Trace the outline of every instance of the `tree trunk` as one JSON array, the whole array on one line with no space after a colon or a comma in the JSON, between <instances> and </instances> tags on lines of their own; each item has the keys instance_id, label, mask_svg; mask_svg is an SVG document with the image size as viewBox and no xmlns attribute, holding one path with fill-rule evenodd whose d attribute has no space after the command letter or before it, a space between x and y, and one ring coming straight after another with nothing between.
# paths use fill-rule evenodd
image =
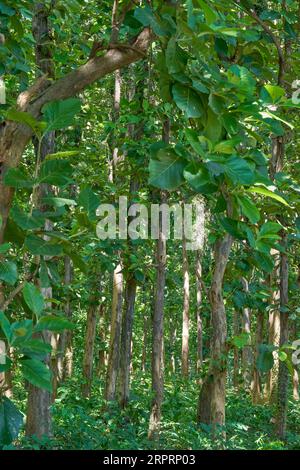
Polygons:
<instances>
[{"instance_id":1,"label":"tree trunk","mask_svg":"<svg viewBox=\"0 0 300 470\"><path fill-rule=\"evenodd\" d=\"M120 356L120 344L121 330L122 312L123 290L123 277L121 264L119 264L113 274L113 298L112 305L111 328L110 344L107 373L105 395L106 400L114 400L115 398Z\"/></svg>"},{"instance_id":2,"label":"tree trunk","mask_svg":"<svg viewBox=\"0 0 300 470\"><path fill-rule=\"evenodd\" d=\"M183 306L182 329L182 346L181 369L183 378L188 378L189 374L189 328L190 330L189 307L190 296L189 287L190 282L189 275L189 266L186 245L186 239L184 231L184 221L183 224L183 235L182 244L183 266Z\"/></svg>"},{"instance_id":3,"label":"tree trunk","mask_svg":"<svg viewBox=\"0 0 300 470\"><path fill-rule=\"evenodd\" d=\"M67 378L71 377L72 373L73 365L73 359L72 336L72 330L64 330L60 335L59 339L58 352L58 372L59 382L63 382ZM70 294L69 290L73 279L73 269L72 262L69 256L65 256L64 261L64 282L66 290L67 290L66 295L64 309L65 315L68 320L71 320L72 316L72 310Z\"/></svg>"},{"instance_id":4,"label":"tree trunk","mask_svg":"<svg viewBox=\"0 0 300 470\"><path fill-rule=\"evenodd\" d=\"M149 439L157 439L159 435L161 416L161 409L163 398L163 331L164 309L164 295L165 281L166 259L166 237L162 230L162 222L160 218L159 238L157 242L157 252L156 257L157 263L155 296L154 301L153 323L152 340L152 391L153 395L150 418L148 436ZM164 193L161 196L161 203L165 202L166 199Z\"/></svg>"},{"instance_id":5,"label":"tree trunk","mask_svg":"<svg viewBox=\"0 0 300 470\"><path fill-rule=\"evenodd\" d=\"M234 347L234 353L233 374L233 384L235 388L239 388L239 349L236 347ZM235 308L233 315L233 335L237 337L240 333L240 320L239 311Z\"/></svg>"},{"instance_id":6,"label":"tree trunk","mask_svg":"<svg viewBox=\"0 0 300 470\"><path fill-rule=\"evenodd\" d=\"M227 353L226 349L227 329L227 322L225 308L222 293L224 276L232 244L232 237L227 233L223 238L218 240L215 245L214 252L214 256L215 264L210 292L211 317L212 321L211 359L208 372L201 389L199 398L197 418L199 422L211 424L214 434L217 426L224 426L225 422L225 418L226 368L226 359Z\"/></svg>"},{"instance_id":7,"label":"tree trunk","mask_svg":"<svg viewBox=\"0 0 300 470\"><path fill-rule=\"evenodd\" d=\"M41 74L48 74L49 77L54 77L54 71L52 59L52 49L53 45L49 20L49 11L44 3L36 3L32 25L32 30L35 41L35 46L36 64ZM27 437L34 435L39 438L51 435L51 416L50 407L52 399L51 393L47 390L36 387L30 384L28 394L26 432ZM48 154L54 153L55 147L55 132L49 132L43 139L39 145L35 145L37 159L36 163L38 172L38 167ZM40 206L40 210L46 210L41 199L51 193L51 187L46 184L39 185L38 203ZM41 291L45 299L52 299L52 287L42 288ZM43 337L46 342L52 344L51 340L52 334L46 331L38 335ZM46 231L52 230L52 223L46 219L45 226ZM46 364L51 370L51 357L49 354L45 359ZM52 305L48 303L48 307L52 308ZM33 193L33 204L35 202ZM53 384L55 387L55 380Z\"/></svg>"},{"instance_id":8,"label":"tree trunk","mask_svg":"<svg viewBox=\"0 0 300 470\"><path fill-rule=\"evenodd\" d=\"M121 344L119 379L119 401L122 408L123 408L128 404L129 398L130 371L131 357L131 348L135 301L137 284L134 277L130 276L126 283L126 287L124 309L123 319L122 323Z\"/></svg>"},{"instance_id":9,"label":"tree trunk","mask_svg":"<svg viewBox=\"0 0 300 470\"><path fill-rule=\"evenodd\" d=\"M197 304L196 311L197 333L197 357L196 368L198 374L201 371L203 359L203 328L201 312L202 306L202 274L201 253L198 249L196 256L196 300Z\"/></svg>"},{"instance_id":10,"label":"tree trunk","mask_svg":"<svg viewBox=\"0 0 300 470\"><path fill-rule=\"evenodd\" d=\"M251 375L253 360L252 350L251 345L246 345L242 351L242 359L244 386L249 389L251 382ZM244 307L242 311L242 331L247 334L250 339L251 329L251 312L248 307ZM245 293L249 293L249 288L248 281L242 277L241 280L242 286Z\"/></svg>"},{"instance_id":11,"label":"tree trunk","mask_svg":"<svg viewBox=\"0 0 300 470\"><path fill-rule=\"evenodd\" d=\"M90 397L92 381L93 371L94 351L96 331L97 326L98 312L98 301L99 295L94 293L93 293L90 298L88 311L87 316L87 323L85 339L85 343L83 363L83 378L82 393L84 398Z\"/></svg>"},{"instance_id":12,"label":"tree trunk","mask_svg":"<svg viewBox=\"0 0 300 470\"><path fill-rule=\"evenodd\" d=\"M285 439L286 435L286 426L288 402L288 394L289 372L285 361L280 361L279 364L278 385L277 400L277 406L276 429L277 434L280 439ZM280 256L281 260L280 267L280 306L281 310L280 317L280 347L288 343L289 335L289 316L287 311L285 311L288 305L288 257L286 252L282 252ZM285 233L282 237L282 243L285 250L287 249L287 241Z\"/></svg>"},{"instance_id":13,"label":"tree trunk","mask_svg":"<svg viewBox=\"0 0 300 470\"><path fill-rule=\"evenodd\" d=\"M260 375L259 371L256 366L256 362L259 355L259 345L263 343L264 321L264 312L259 312L257 316L256 331L256 343L255 356L253 366L253 376L252 380L251 385L252 400L253 404L257 404L261 402L262 396L262 392Z\"/></svg>"},{"instance_id":14,"label":"tree trunk","mask_svg":"<svg viewBox=\"0 0 300 470\"><path fill-rule=\"evenodd\" d=\"M156 272L156 283L154 295L153 325L152 330L152 392L153 396L152 400L149 424L148 437L151 441L159 438L161 418L161 408L163 400L164 384L164 324L164 293L166 278L166 271L167 249L166 235L163 230L162 215L160 212L159 223L159 233L156 248L156 261L157 265ZM169 143L170 137L170 120L166 119L163 124L163 131L162 135L164 143ZM167 198L165 192L160 192L160 203L166 203Z\"/></svg>"}]
</instances>

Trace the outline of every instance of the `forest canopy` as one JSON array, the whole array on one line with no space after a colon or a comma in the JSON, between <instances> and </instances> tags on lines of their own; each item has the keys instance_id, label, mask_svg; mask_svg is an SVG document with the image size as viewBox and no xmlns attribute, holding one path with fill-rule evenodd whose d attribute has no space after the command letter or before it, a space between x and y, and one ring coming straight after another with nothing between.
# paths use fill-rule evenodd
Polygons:
<instances>
[{"instance_id":1,"label":"forest canopy","mask_svg":"<svg viewBox=\"0 0 300 470\"><path fill-rule=\"evenodd\" d=\"M300 2L293 0L251 2L247 0L102 0L0 0L0 449L102 450L113 449L222 449L275 450L300 449L299 365L300 361L300 179L299 142L300 68L299 64Z\"/></svg>"}]
</instances>

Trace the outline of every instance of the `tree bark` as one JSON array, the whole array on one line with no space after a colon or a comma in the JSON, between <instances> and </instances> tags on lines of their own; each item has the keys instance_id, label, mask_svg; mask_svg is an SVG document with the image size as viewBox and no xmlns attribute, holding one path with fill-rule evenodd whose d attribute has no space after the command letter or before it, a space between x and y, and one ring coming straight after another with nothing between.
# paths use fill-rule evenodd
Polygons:
<instances>
[{"instance_id":1,"label":"tree bark","mask_svg":"<svg viewBox=\"0 0 300 470\"><path fill-rule=\"evenodd\" d=\"M278 381L277 404L276 433L280 439L286 439L286 428L288 401L288 394L289 372L286 362L280 360L279 365ZM285 311L288 305L288 257L286 251L280 253L281 260L280 267L280 309L281 307L280 316L280 347L288 343L289 335L289 316L287 311ZM287 250L287 239L285 233L282 237L283 250Z\"/></svg>"},{"instance_id":2,"label":"tree bark","mask_svg":"<svg viewBox=\"0 0 300 470\"><path fill-rule=\"evenodd\" d=\"M197 419L200 422L212 425L213 433L215 433L217 427L225 425L225 396L226 374L227 370L226 361L227 352L226 350L227 328L227 322L225 309L222 292L224 276L233 240L229 234L225 234L223 238L218 240L215 244L214 251L214 258L215 264L210 292L211 317L212 323L211 358L209 369L202 386L199 397Z\"/></svg>"},{"instance_id":3,"label":"tree bark","mask_svg":"<svg viewBox=\"0 0 300 470\"><path fill-rule=\"evenodd\" d=\"M115 399L118 372L119 368L120 352L121 323L122 319L123 284L122 266L119 263L113 274L113 295L112 306L111 327L110 344L107 374L106 380L105 399L111 401Z\"/></svg>"},{"instance_id":4,"label":"tree bark","mask_svg":"<svg viewBox=\"0 0 300 470\"><path fill-rule=\"evenodd\" d=\"M90 298L88 311L87 315L87 319L85 339L85 343L83 363L83 374L82 395L86 398L90 397L92 381L93 371L94 351L96 331L97 326L98 312L98 303L99 293L92 293Z\"/></svg>"},{"instance_id":5,"label":"tree bark","mask_svg":"<svg viewBox=\"0 0 300 470\"><path fill-rule=\"evenodd\" d=\"M246 345L242 351L242 356L243 374L244 384L247 389L249 389L251 382L251 374L253 361L253 357L251 345ZM250 339L251 329L251 312L248 307L244 307L242 311L242 331L247 334ZM242 286L245 293L249 293L249 285L247 280L243 276L241 279Z\"/></svg>"},{"instance_id":6,"label":"tree bark","mask_svg":"<svg viewBox=\"0 0 300 470\"><path fill-rule=\"evenodd\" d=\"M264 312L260 311L257 316L256 329L256 341L255 356L253 366L253 376L252 380L251 385L252 400L253 404L257 404L261 402L262 396L261 380L259 371L256 366L256 362L259 355L259 345L263 343L264 329Z\"/></svg>"},{"instance_id":7,"label":"tree bark","mask_svg":"<svg viewBox=\"0 0 300 470\"><path fill-rule=\"evenodd\" d=\"M183 234L182 245L183 267L183 305L182 328L182 346L181 369L183 378L188 378L189 374L189 340L190 320L189 315L190 289L189 266L187 251L186 246L186 239L184 231L184 221L183 224Z\"/></svg>"}]
</instances>

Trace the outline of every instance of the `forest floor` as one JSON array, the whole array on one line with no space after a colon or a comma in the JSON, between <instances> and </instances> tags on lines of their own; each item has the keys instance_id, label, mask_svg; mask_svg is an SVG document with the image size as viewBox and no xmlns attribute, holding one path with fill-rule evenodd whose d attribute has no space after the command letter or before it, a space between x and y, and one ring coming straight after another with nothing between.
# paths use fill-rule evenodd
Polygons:
<instances>
[{"instance_id":1,"label":"forest floor","mask_svg":"<svg viewBox=\"0 0 300 470\"><path fill-rule=\"evenodd\" d=\"M227 397L227 422L226 427L227 437L226 442L211 440L207 429L196 424L195 417L197 403L198 387L194 378L186 382L174 377L166 377L162 430L159 444L154 444L147 439L147 433L151 392L149 375L141 374L135 376L132 385L131 401L127 409L122 412L115 403L106 408L103 399L103 381L95 381L91 399L83 399L80 394L80 382L75 378L59 388L58 397L53 405L54 435L53 439L28 441L24 436L18 442L8 448L35 449L83 449L123 450L180 449L190 450L223 448L228 449L269 450L300 449L300 404L290 400L289 406L287 442L282 443L273 436L272 414L274 410L268 405L253 406L250 397L243 391L229 389ZM15 400L25 408L25 399L24 390L16 388Z\"/></svg>"}]
</instances>

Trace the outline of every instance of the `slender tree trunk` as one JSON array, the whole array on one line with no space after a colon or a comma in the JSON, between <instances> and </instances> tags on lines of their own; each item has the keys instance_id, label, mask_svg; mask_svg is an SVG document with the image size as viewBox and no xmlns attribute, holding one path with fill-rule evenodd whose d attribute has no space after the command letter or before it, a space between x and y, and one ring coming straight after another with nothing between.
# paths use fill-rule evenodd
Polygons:
<instances>
[{"instance_id":1,"label":"slender tree trunk","mask_svg":"<svg viewBox=\"0 0 300 470\"><path fill-rule=\"evenodd\" d=\"M196 256L196 300L197 304L196 311L197 333L197 357L196 368L198 374L201 371L203 359L203 328L201 312L202 308L202 271L201 256L201 252L202 251L198 250Z\"/></svg>"},{"instance_id":2,"label":"slender tree trunk","mask_svg":"<svg viewBox=\"0 0 300 470\"><path fill-rule=\"evenodd\" d=\"M97 325L98 316L99 300L99 293L92 293L89 302L89 306L87 314L87 319L85 339L85 343L83 363L83 376L82 393L85 398L90 397L93 373L94 353L95 341Z\"/></svg>"},{"instance_id":3,"label":"slender tree trunk","mask_svg":"<svg viewBox=\"0 0 300 470\"><path fill-rule=\"evenodd\" d=\"M59 382L63 382L67 378L71 377L72 373L73 365L73 359L72 336L72 330L64 330L60 335L59 339L58 352L58 372ZM68 320L71 320L72 316L72 309L71 302L70 293L69 289L72 282L73 276L73 269L72 262L69 256L65 256L64 261L64 282L66 290L67 290L66 295L64 309L65 315Z\"/></svg>"},{"instance_id":4,"label":"slender tree trunk","mask_svg":"<svg viewBox=\"0 0 300 470\"><path fill-rule=\"evenodd\" d=\"M36 63L41 74L46 74L50 77L54 78L54 71L52 57L52 48L53 44L49 22L49 11L47 7L44 3L40 2L35 4L35 10L32 25L32 30L35 41L35 45ZM50 409L52 396L50 392L44 389L38 388L30 384L28 392L26 431L27 436L35 435L39 438L51 435L51 414ZM55 147L55 132L50 132L44 137L37 153L37 161L36 165L43 161L48 154L54 153ZM51 195L51 187L42 183L39 188L39 204L42 204L42 198L50 193ZM45 299L52 298L52 287L42 288L41 291ZM51 343L52 334L46 331L41 334L45 342ZM51 369L51 357L49 354L45 360L46 365ZM45 230L52 230L52 222L46 221L45 226ZM47 208L41 207L41 211Z\"/></svg>"},{"instance_id":5,"label":"slender tree trunk","mask_svg":"<svg viewBox=\"0 0 300 470\"><path fill-rule=\"evenodd\" d=\"M186 246L186 239L184 231L184 221L183 224L183 236L182 243L183 265L183 306L182 329L182 347L181 368L182 374L184 378L188 378L189 374L189 332L190 328L189 307L190 295L189 286L190 282L189 275L189 267L187 251Z\"/></svg>"},{"instance_id":6,"label":"slender tree trunk","mask_svg":"<svg viewBox=\"0 0 300 470\"><path fill-rule=\"evenodd\" d=\"M242 351L242 356L243 374L244 384L246 388L249 388L251 384L251 375L253 359L252 350L251 345L246 345ZM242 311L242 331L247 334L250 339L251 329L251 312L248 307L244 307ZM249 293L249 287L248 282L243 276L241 279L242 286L245 293Z\"/></svg>"},{"instance_id":7,"label":"slender tree trunk","mask_svg":"<svg viewBox=\"0 0 300 470\"><path fill-rule=\"evenodd\" d=\"M213 425L213 431L215 432L217 426L223 426L225 423L225 414L226 374L227 370L226 359L227 353L226 349L227 329L227 322L225 309L222 292L223 286L223 280L232 244L232 238L228 233L224 237L216 242L214 250L214 256L215 264L210 292L210 297L212 328L211 351L211 360L208 372L205 378L200 392L197 417L199 422Z\"/></svg>"},{"instance_id":8,"label":"slender tree trunk","mask_svg":"<svg viewBox=\"0 0 300 470\"><path fill-rule=\"evenodd\" d=\"M293 389L293 397L295 401L299 401L299 366L297 365L293 365L293 375L292 379ZM298 339L297 334L297 322L294 320L292 329L291 334L293 340L297 340ZM299 268L298 284L300 290L300 270Z\"/></svg>"},{"instance_id":9,"label":"slender tree trunk","mask_svg":"<svg viewBox=\"0 0 300 470\"><path fill-rule=\"evenodd\" d=\"M253 376L252 380L251 385L252 400L253 404L257 404L261 402L262 396L261 380L259 371L256 366L256 362L259 354L259 345L263 343L264 329L264 312L258 312L257 318L256 329L256 341L255 356L253 364Z\"/></svg>"},{"instance_id":10,"label":"slender tree trunk","mask_svg":"<svg viewBox=\"0 0 300 470\"><path fill-rule=\"evenodd\" d=\"M143 320L143 339L142 354L141 369L144 373L146 369L146 367L147 349L148 341L148 336L149 320L147 316L148 315L144 315Z\"/></svg>"},{"instance_id":11,"label":"slender tree trunk","mask_svg":"<svg viewBox=\"0 0 300 470\"><path fill-rule=\"evenodd\" d=\"M239 349L236 347L234 347L234 353L233 374L233 384L235 388L239 388ZM234 336L238 336L240 333L240 318L239 311L235 308L233 315L233 332Z\"/></svg>"},{"instance_id":12,"label":"slender tree trunk","mask_svg":"<svg viewBox=\"0 0 300 470\"><path fill-rule=\"evenodd\" d=\"M114 400L115 398L118 372L119 368L120 352L121 323L122 319L123 284L122 267L120 263L114 271L113 278L113 298L112 305L111 328L110 344L107 373L105 394L106 400Z\"/></svg>"},{"instance_id":13,"label":"slender tree trunk","mask_svg":"<svg viewBox=\"0 0 300 470\"><path fill-rule=\"evenodd\" d=\"M121 347L119 381L119 401L122 408L126 406L129 400L130 369L131 359L131 351L132 335L135 301L137 284L134 276L130 276L126 283L126 287L124 307L124 312L122 324Z\"/></svg>"},{"instance_id":14,"label":"slender tree trunk","mask_svg":"<svg viewBox=\"0 0 300 470\"><path fill-rule=\"evenodd\" d=\"M166 235L163 230L162 215L160 212L159 229L159 234L156 247L156 261L157 265L156 272L156 284L154 296L153 326L152 333L152 392L153 396L152 400L149 424L148 437L151 441L159 438L161 418L161 408L163 400L164 384L164 347L163 343L164 333L164 293L166 277L166 264L167 250ZM165 119L163 126L163 140L168 144L170 137L170 119ZM160 195L161 203L166 203L166 193L161 191Z\"/></svg>"},{"instance_id":15,"label":"slender tree trunk","mask_svg":"<svg viewBox=\"0 0 300 470\"><path fill-rule=\"evenodd\" d=\"M276 429L277 434L280 439L285 439L286 435L287 407L288 409L288 393L289 373L288 368L285 362L281 361L279 363L278 385L277 400L277 406ZM280 347L288 343L289 335L289 316L287 311L285 311L288 305L288 257L286 252L282 252L280 256L281 260L280 267L280 305L281 309L280 318ZM287 242L286 235L282 236L283 249L287 250Z\"/></svg>"}]
</instances>

